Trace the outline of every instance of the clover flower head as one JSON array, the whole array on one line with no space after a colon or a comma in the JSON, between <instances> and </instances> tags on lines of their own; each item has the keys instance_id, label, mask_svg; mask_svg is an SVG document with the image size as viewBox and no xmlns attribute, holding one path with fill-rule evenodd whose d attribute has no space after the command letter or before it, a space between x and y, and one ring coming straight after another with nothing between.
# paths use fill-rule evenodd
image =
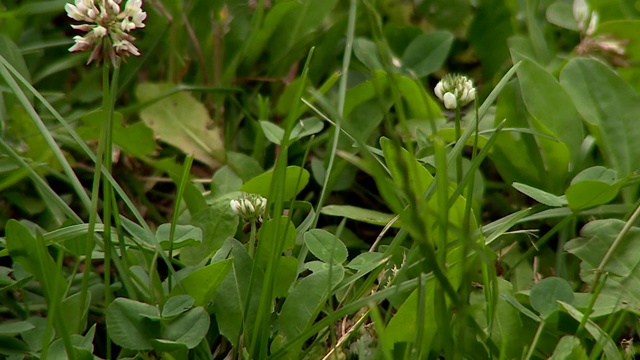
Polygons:
<instances>
[{"instance_id":1,"label":"clover flower head","mask_svg":"<svg viewBox=\"0 0 640 360\"><path fill-rule=\"evenodd\" d=\"M145 27L144 22L147 15L142 9L142 0L127 0L123 11L121 7L122 0L75 0L74 4L66 3L65 9L69 18L85 23L78 25L72 25L73 29L86 32L84 36L79 35L74 37L75 44L69 48L70 52L93 50L87 64L93 61L100 62L107 57L115 67L117 65L117 58L125 59L129 55L140 56L139 51L133 44L136 39L129 33L133 30Z\"/></svg>"},{"instance_id":2,"label":"clover flower head","mask_svg":"<svg viewBox=\"0 0 640 360\"><path fill-rule=\"evenodd\" d=\"M259 195L253 194L246 194L238 198L231 200L230 203L231 208L235 214L246 220L255 220L260 219L266 210L267 200L263 197Z\"/></svg>"},{"instance_id":3,"label":"clover flower head","mask_svg":"<svg viewBox=\"0 0 640 360\"><path fill-rule=\"evenodd\" d=\"M463 107L474 100L476 91L473 85L473 82L465 76L457 74L446 74L434 89L435 95L441 100L447 109L454 109Z\"/></svg>"}]
</instances>

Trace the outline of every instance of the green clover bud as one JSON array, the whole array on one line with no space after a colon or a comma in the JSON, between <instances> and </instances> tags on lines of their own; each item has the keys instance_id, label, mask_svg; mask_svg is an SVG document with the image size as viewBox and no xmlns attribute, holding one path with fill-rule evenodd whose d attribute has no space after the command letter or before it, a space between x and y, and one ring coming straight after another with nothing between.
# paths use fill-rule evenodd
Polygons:
<instances>
[{"instance_id":1,"label":"green clover bud","mask_svg":"<svg viewBox=\"0 0 640 360\"><path fill-rule=\"evenodd\" d=\"M260 219L266 209L267 201L268 200L259 195L253 194L246 194L237 199L230 200L230 205L233 212L242 218L247 221L252 220Z\"/></svg>"},{"instance_id":2,"label":"green clover bud","mask_svg":"<svg viewBox=\"0 0 640 360\"><path fill-rule=\"evenodd\" d=\"M465 76L457 74L448 74L439 82L434 89L435 94L443 103L446 108L451 110L462 107L466 105L474 100L476 91L471 80L470 80Z\"/></svg>"}]
</instances>

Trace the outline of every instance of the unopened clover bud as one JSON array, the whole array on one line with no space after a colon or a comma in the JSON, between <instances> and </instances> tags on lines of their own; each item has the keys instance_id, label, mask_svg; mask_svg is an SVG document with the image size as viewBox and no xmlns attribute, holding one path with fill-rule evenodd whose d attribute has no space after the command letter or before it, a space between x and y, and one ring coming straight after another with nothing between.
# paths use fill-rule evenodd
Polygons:
<instances>
[{"instance_id":1,"label":"unopened clover bud","mask_svg":"<svg viewBox=\"0 0 640 360\"><path fill-rule=\"evenodd\" d=\"M434 89L435 94L443 103L446 108L451 110L465 106L474 100L476 91L471 80L465 76L457 74L449 74L444 76L442 80L438 83Z\"/></svg>"},{"instance_id":2,"label":"unopened clover bud","mask_svg":"<svg viewBox=\"0 0 640 360\"><path fill-rule=\"evenodd\" d=\"M252 194L247 194L236 199L230 200L230 205L233 212L245 220L253 220L260 219L266 210L267 200L260 195Z\"/></svg>"},{"instance_id":3,"label":"unopened clover bud","mask_svg":"<svg viewBox=\"0 0 640 360\"><path fill-rule=\"evenodd\" d=\"M443 98L443 102L445 106L445 108L449 109L453 109L457 108L457 101L455 95L449 92L448 92L444 94Z\"/></svg>"}]
</instances>

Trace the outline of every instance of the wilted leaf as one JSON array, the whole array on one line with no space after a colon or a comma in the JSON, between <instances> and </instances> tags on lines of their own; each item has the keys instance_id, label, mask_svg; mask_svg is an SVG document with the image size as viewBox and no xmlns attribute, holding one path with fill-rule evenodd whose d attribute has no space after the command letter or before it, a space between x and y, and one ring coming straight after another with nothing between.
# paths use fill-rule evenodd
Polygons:
<instances>
[{"instance_id":1,"label":"wilted leaf","mask_svg":"<svg viewBox=\"0 0 640 360\"><path fill-rule=\"evenodd\" d=\"M181 150L186 154L193 154L194 158L212 167L216 167L225 160L223 140L219 128L211 128L212 122L206 107L189 94L183 91L166 97L162 96L176 86L169 83L141 83L136 88L136 96L140 102L149 102L159 99L140 111L140 116L147 126L154 130L155 135L161 140Z\"/></svg>"}]
</instances>

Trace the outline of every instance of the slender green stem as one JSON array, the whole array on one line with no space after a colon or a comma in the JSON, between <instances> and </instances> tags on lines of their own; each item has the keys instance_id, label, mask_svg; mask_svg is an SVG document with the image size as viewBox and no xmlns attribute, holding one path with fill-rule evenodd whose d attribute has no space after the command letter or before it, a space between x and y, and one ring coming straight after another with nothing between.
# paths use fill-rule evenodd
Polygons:
<instances>
[{"instance_id":1,"label":"slender green stem","mask_svg":"<svg viewBox=\"0 0 640 360\"><path fill-rule=\"evenodd\" d=\"M102 172L98 169L102 169L106 148L106 144L110 127L107 120L103 124L101 135L96 158L94 175L91 194L91 204L89 216L89 224L87 234L87 240L85 250L85 254L83 276L81 286L81 304L85 303L88 291L89 280L92 264L92 254L95 243L95 224L101 220L98 219L99 195L100 184ZM106 62L103 67L102 85L103 87L103 99L102 108L104 112L111 105L109 81L109 68ZM82 317L84 309L80 308L80 316Z\"/></svg>"},{"instance_id":2,"label":"slender green stem","mask_svg":"<svg viewBox=\"0 0 640 360\"><path fill-rule=\"evenodd\" d=\"M526 356L525 357L526 360L531 359L535 350L545 325L545 321L541 320L537 330L535 334L530 347Z\"/></svg>"},{"instance_id":3,"label":"slender green stem","mask_svg":"<svg viewBox=\"0 0 640 360\"><path fill-rule=\"evenodd\" d=\"M180 208L185 190L187 182L189 181L189 176L194 158L193 155L188 155L184 161L183 170L176 194L171 222L169 240L169 246L168 257L169 261L168 266L172 266L171 263L173 259L174 246L174 242L176 227L178 220L180 212ZM168 278L168 288L172 290L172 278L170 275Z\"/></svg>"},{"instance_id":4,"label":"slender green stem","mask_svg":"<svg viewBox=\"0 0 640 360\"><path fill-rule=\"evenodd\" d=\"M455 113L455 133L456 141L460 141L461 135L461 128L460 124L461 120L461 116L460 109L456 106ZM462 152L456 158L456 180L458 184L461 182L463 173L462 166Z\"/></svg>"},{"instance_id":5,"label":"slender green stem","mask_svg":"<svg viewBox=\"0 0 640 360\"><path fill-rule=\"evenodd\" d=\"M253 260L256 244L256 238L257 232L256 219L251 219L251 224L250 237L248 245L248 251L249 255Z\"/></svg>"},{"instance_id":6,"label":"slender green stem","mask_svg":"<svg viewBox=\"0 0 640 360\"><path fill-rule=\"evenodd\" d=\"M112 250L111 234L112 200L114 193L111 183L108 178L102 178L103 184L103 209L104 235L104 244L103 248L104 254L104 272L105 308L107 308L112 300L113 296L111 292L111 272ZM105 115L104 157L105 170L111 174L112 168L113 138L113 122L114 116L115 94L117 87L119 71L119 66L116 66L113 71L111 83L104 88L109 90L108 102L103 104L103 111ZM107 358L111 358L111 342L107 331L106 333L106 340ZM104 73L107 77L109 74L106 63L103 67L107 69Z\"/></svg>"}]
</instances>

